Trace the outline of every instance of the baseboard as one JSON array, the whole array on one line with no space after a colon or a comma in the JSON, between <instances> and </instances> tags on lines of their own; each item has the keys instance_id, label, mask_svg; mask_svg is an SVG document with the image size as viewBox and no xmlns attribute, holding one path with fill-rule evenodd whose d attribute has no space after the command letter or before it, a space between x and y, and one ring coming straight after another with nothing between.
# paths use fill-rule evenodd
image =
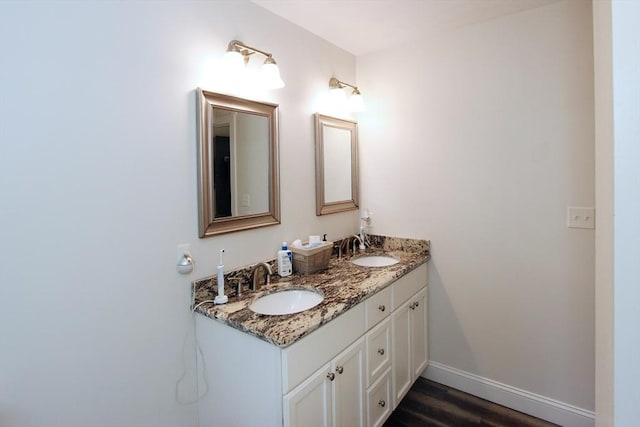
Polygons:
<instances>
[{"instance_id":1,"label":"baseboard","mask_svg":"<svg viewBox=\"0 0 640 427\"><path fill-rule=\"evenodd\" d=\"M551 422L566 427L595 427L595 413L549 398L526 391L463 371L435 362L430 362L428 367L421 375L426 378L474 395L484 399Z\"/></svg>"}]
</instances>

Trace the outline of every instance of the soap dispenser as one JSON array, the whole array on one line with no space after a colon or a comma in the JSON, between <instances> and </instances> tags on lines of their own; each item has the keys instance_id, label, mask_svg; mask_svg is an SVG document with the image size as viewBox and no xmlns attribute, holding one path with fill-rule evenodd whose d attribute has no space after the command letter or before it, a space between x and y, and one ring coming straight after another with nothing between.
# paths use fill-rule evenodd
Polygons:
<instances>
[{"instance_id":1,"label":"soap dispenser","mask_svg":"<svg viewBox=\"0 0 640 427\"><path fill-rule=\"evenodd\" d=\"M278 251L277 255L277 259L278 275L281 277L291 276L292 272L292 252L288 248L286 242L283 242L282 245L281 250Z\"/></svg>"}]
</instances>

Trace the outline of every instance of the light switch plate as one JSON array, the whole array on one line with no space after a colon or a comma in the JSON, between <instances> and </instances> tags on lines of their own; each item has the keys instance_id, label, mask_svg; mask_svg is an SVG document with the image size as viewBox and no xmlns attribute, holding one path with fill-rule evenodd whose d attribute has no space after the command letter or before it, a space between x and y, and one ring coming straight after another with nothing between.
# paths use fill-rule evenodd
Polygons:
<instances>
[{"instance_id":1,"label":"light switch plate","mask_svg":"<svg viewBox=\"0 0 640 427\"><path fill-rule=\"evenodd\" d=\"M588 207L567 207L567 227L572 228L576 228L595 229L595 209Z\"/></svg>"}]
</instances>

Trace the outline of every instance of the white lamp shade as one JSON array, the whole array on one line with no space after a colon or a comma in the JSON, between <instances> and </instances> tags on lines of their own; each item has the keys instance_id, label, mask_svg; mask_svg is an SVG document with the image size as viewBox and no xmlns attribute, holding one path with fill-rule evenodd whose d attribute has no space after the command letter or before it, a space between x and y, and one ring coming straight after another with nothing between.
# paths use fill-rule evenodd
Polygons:
<instances>
[{"instance_id":1,"label":"white lamp shade","mask_svg":"<svg viewBox=\"0 0 640 427\"><path fill-rule=\"evenodd\" d=\"M349 99L349 107L352 112L359 112L364 110L364 104L362 95L358 93L359 94L352 94Z\"/></svg>"},{"instance_id":2,"label":"white lamp shade","mask_svg":"<svg viewBox=\"0 0 640 427\"><path fill-rule=\"evenodd\" d=\"M285 85L284 81L281 78L278 66L274 63L265 63L262 67L260 72L261 76L262 85L264 89L276 89L284 87Z\"/></svg>"},{"instance_id":3,"label":"white lamp shade","mask_svg":"<svg viewBox=\"0 0 640 427\"><path fill-rule=\"evenodd\" d=\"M244 59L241 53L237 51L227 51L223 58L223 62L226 69L230 72L238 72L244 68Z\"/></svg>"},{"instance_id":4,"label":"white lamp shade","mask_svg":"<svg viewBox=\"0 0 640 427\"><path fill-rule=\"evenodd\" d=\"M341 88L333 88L329 90L331 102L334 106L335 107L342 108L343 105L347 103L346 95L345 91Z\"/></svg>"}]
</instances>

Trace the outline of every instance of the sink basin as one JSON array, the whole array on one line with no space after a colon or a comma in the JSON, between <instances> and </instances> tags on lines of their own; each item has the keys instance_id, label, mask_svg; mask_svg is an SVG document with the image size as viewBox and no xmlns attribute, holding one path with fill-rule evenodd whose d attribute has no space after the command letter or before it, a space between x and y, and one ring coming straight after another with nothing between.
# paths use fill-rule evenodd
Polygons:
<instances>
[{"instance_id":1,"label":"sink basin","mask_svg":"<svg viewBox=\"0 0 640 427\"><path fill-rule=\"evenodd\" d=\"M322 302L324 297L320 292L308 289L285 289L287 290L278 291L265 295L256 299L249 305L249 309L254 312L267 315L281 315L292 314L304 311L314 307Z\"/></svg>"},{"instance_id":2,"label":"sink basin","mask_svg":"<svg viewBox=\"0 0 640 427\"><path fill-rule=\"evenodd\" d=\"M368 267L384 267L393 265L398 263L400 261L392 257L384 256L365 256L358 258L354 259L350 262L359 266Z\"/></svg>"}]
</instances>

